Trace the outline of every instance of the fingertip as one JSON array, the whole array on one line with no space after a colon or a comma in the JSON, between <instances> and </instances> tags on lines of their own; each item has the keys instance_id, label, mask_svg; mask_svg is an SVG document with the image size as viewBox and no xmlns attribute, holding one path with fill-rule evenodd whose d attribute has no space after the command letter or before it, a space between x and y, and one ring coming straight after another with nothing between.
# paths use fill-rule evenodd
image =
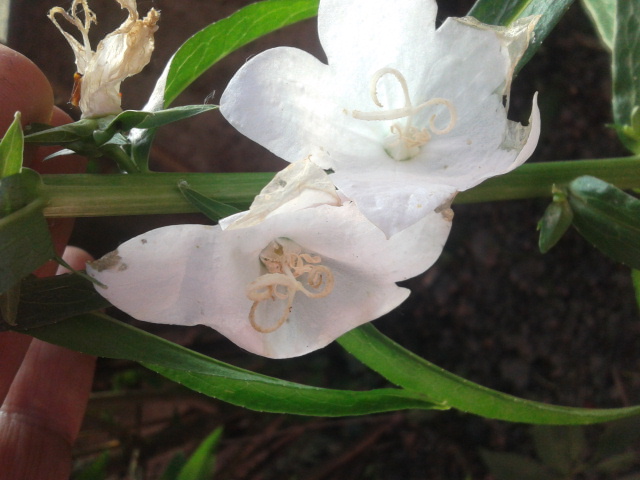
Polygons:
<instances>
[{"instance_id":1,"label":"fingertip","mask_svg":"<svg viewBox=\"0 0 640 480\"><path fill-rule=\"evenodd\" d=\"M20 111L22 115L22 126L34 122L45 123L50 122L54 103L52 87L43 73L31 60L19 53L5 46L0 44L0 132L4 132L12 122L16 111Z\"/></svg>"},{"instance_id":2,"label":"fingertip","mask_svg":"<svg viewBox=\"0 0 640 480\"><path fill-rule=\"evenodd\" d=\"M87 261L93 260L93 256L84 250L80 248L73 246L68 246L65 250L62 257L73 269L78 270L83 270ZM69 273L69 270L61 266L57 269L57 274Z\"/></svg>"}]
</instances>

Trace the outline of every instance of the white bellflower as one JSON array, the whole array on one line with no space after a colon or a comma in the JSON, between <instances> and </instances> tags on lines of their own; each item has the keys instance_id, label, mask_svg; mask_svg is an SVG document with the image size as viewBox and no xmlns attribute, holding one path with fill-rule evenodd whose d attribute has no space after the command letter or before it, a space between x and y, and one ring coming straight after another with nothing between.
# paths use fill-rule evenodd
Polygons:
<instances>
[{"instance_id":1,"label":"white bellflower","mask_svg":"<svg viewBox=\"0 0 640 480\"><path fill-rule=\"evenodd\" d=\"M438 208L446 208L458 191L466 190L488 178L514 169L531 155L539 137L539 115L535 98L528 127L507 119L508 94L515 67L528 45L537 17L522 19L508 28L487 26L471 18L448 18L436 31L435 24L437 6L435 0L320 0L317 29L329 63L325 64L306 52L288 47L273 48L250 59L235 75L221 98L221 112L239 131L291 163L308 156L320 167L333 171L332 182L359 207L365 216L390 236L406 228Z\"/></svg>"},{"instance_id":2,"label":"white bellflower","mask_svg":"<svg viewBox=\"0 0 640 480\"><path fill-rule=\"evenodd\" d=\"M351 329L377 318L395 308L407 298L409 291L395 283L423 273L439 257L451 226L452 211L432 212L409 228L389 239L362 215L352 201L342 202L322 171L312 165L307 176L307 163L299 162L278 174L256 199L251 210L229 217L216 226L180 225L159 228L127 241L115 251L87 265L87 273L107 287L96 287L98 292L123 311L140 320L163 324L208 325L248 351L272 358L299 356L324 346Z\"/></svg>"}]
</instances>

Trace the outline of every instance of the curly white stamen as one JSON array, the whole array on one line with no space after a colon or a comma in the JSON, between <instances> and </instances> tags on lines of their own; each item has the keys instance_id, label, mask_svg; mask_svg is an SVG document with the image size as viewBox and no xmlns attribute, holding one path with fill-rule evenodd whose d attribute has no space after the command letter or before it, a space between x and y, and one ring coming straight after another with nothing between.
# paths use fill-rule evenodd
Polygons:
<instances>
[{"instance_id":1,"label":"curly white stamen","mask_svg":"<svg viewBox=\"0 0 640 480\"><path fill-rule=\"evenodd\" d=\"M390 155L397 160L403 160L412 158L419 152L419 148L425 145L430 141L432 134L441 135L451 132L457 122L457 113L455 107L450 101L443 98L433 98L414 107L411 100L407 83L403 75L396 68L386 67L377 71L371 79L370 92L373 102L379 107L384 108L378 96L377 87L382 77L389 74L396 78L402 89L404 100L404 107L376 112L364 112L356 110L350 112L355 119L370 121L397 120L406 119L406 122L394 122L389 129L394 137L385 142ZM432 115L429 119L428 127L418 128L412 125L413 118L424 108L440 105L445 107L449 115L449 122L444 128L438 128L435 124L437 114ZM402 153L398 154L393 152L398 145L403 146Z\"/></svg>"},{"instance_id":2,"label":"curly white stamen","mask_svg":"<svg viewBox=\"0 0 640 480\"><path fill-rule=\"evenodd\" d=\"M301 247L294 242L285 238L280 238L271 242L260 254L260 259L268 272L247 285L246 292L248 299L254 301L249 313L249 320L253 328L260 333L270 333L279 329L287 320L292 310L294 297L297 292L301 292L309 298L322 298L330 294L333 289L334 281L333 274L328 267L321 265L321 257L302 252ZM286 300L283 313L273 326L266 326L259 324L256 319L257 308L262 301ZM305 283L313 290L308 290L297 278L306 275Z\"/></svg>"}]
</instances>

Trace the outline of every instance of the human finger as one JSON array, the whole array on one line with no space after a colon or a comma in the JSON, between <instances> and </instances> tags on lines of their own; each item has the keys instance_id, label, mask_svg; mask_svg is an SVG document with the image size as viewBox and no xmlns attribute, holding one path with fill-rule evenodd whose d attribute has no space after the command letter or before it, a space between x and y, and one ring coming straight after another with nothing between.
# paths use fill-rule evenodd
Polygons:
<instances>
[{"instance_id":1,"label":"human finger","mask_svg":"<svg viewBox=\"0 0 640 480\"><path fill-rule=\"evenodd\" d=\"M44 478L51 480L66 480L69 476L71 465L71 450L80 428L91 387L95 361L94 357L36 340L32 342L0 410L0 479L38 480ZM85 262L92 258L85 251L71 247L65 253L64 259L74 268L82 268Z\"/></svg>"}]
</instances>

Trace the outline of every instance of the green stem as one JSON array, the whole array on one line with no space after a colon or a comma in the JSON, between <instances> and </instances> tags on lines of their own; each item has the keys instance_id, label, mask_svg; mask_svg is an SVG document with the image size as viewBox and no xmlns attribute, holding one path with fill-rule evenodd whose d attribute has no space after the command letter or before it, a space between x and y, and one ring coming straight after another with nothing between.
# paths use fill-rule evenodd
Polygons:
<instances>
[{"instance_id":1,"label":"green stem","mask_svg":"<svg viewBox=\"0 0 640 480\"><path fill-rule=\"evenodd\" d=\"M274 177L273 173L152 173L128 175L43 175L44 184L40 190L47 202L44 212L47 217L105 216L196 212L195 207L185 200L177 186L179 182L186 181L193 189L206 196L242 209L247 208L260 189ZM461 193L456 197L455 203L470 203L552 196L552 186L565 184L581 175L592 175L624 189L640 187L640 156L599 160L562 161L526 164L505 175L489 179L477 187Z\"/></svg>"}]
</instances>

